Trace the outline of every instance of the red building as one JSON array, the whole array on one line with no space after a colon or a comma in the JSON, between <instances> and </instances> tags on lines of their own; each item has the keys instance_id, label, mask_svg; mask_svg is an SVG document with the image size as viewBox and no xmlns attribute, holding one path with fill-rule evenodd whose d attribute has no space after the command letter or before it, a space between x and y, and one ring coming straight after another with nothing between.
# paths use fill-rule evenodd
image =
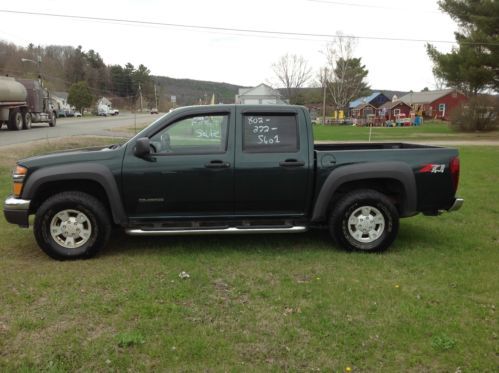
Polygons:
<instances>
[{"instance_id":1,"label":"red building","mask_svg":"<svg viewBox=\"0 0 499 373\"><path fill-rule=\"evenodd\" d=\"M455 89L445 89L447 90L442 90L418 92L411 92L399 99L410 105L415 112L422 112L424 117L443 119L448 119L450 113L462 103L467 101L467 97L461 92Z\"/></svg>"},{"instance_id":2,"label":"red building","mask_svg":"<svg viewBox=\"0 0 499 373\"><path fill-rule=\"evenodd\" d=\"M384 104L380 106L377 110L377 116L385 120L394 120L402 116L406 117L410 116L411 107L403 101L398 100L393 102L391 101Z\"/></svg>"},{"instance_id":3,"label":"red building","mask_svg":"<svg viewBox=\"0 0 499 373\"><path fill-rule=\"evenodd\" d=\"M352 109L351 110L351 116L354 118L361 118L365 119L369 116L374 116L374 115L376 111L376 107L368 103L362 103Z\"/></svg>"}]
</instances>

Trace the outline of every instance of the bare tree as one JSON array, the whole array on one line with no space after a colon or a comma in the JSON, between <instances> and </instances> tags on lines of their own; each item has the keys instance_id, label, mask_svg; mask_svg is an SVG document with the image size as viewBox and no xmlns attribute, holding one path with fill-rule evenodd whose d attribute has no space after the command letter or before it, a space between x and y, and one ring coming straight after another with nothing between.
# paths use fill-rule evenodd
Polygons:
<instances>
[{"instance_id":1,"label":"bare tree","mask_svg":"<svg viewBox=\"0 0 499 373\"><path fill-rule=\"evenodd\" d=\"M327 44L325 52L326 60L326 72L327 88L333 104L337 109L343 109L347 108L349 102L358 97L369 92L369 88L367 84L364 80L368 73L360 58L353 58L353 52L355 45L355 40L351 37L345 36L338 32L336 38L331 42Z\"/></svg>"},{"instance_id":2,"label":"bare tree","mask_svg":"<svg viewBox=\"0 0 499 373\"><path fill-rule=\"evenodd\" d=\"M279 85L283 86L286 90L286 96L290 101L290 103L294 103L297 89L305 86L311 78L312 74L312 70L308 65L307 61L301 56L290 54L283 55L277 62L275 62L272 66L274 73Z\"/></svg>"}]
</instances>

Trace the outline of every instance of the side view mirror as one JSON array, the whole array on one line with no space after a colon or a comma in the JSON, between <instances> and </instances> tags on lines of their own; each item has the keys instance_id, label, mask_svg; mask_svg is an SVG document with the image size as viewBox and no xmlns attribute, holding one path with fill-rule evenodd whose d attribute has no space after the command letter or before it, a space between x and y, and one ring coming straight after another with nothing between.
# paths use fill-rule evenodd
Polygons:
<instances>
[{"instance_id":1,"label":"side view mirror","mask_svg":"<svg viewBox=\"0 0 499 373\"><path fill-rule=\"evenodd\" d=\"M134 155L138 157L142 158L149 155L150 153L150 142L149 138L145 137L144 137L137 139L134 150Z\"/></svg>"}]
</instances>

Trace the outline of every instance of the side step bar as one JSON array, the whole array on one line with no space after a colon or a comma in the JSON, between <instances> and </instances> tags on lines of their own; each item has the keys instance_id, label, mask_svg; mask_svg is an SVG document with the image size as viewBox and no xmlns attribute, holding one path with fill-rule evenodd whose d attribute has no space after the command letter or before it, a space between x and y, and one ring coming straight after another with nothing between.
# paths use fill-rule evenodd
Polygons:
<instances>
[{"instance_id":1,"label":"side step bar","mask_svg":"<svg viewBox=\"0 0 499 373\"><path fill-rule=\"evenodd\" d=\"M303 226L292 226L294 227L272 228L238 228L234 227L211 229L174 229L162 230L156 229L152 230L134 229L129 229L125 230L126 233L133 236L153 236L176 235L198 235L221 234L259 234L282 233L298 233L307 231L307 227Z\"/></svg>"}]
</instances>

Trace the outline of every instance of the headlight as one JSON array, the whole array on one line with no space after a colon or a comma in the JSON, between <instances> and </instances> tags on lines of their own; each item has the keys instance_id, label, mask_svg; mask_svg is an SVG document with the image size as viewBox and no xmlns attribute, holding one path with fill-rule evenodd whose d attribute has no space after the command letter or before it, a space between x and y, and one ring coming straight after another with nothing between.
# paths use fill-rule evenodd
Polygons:
<instances>
[{"instance_id":1,"label":"headlight","mask_svg":"<svg viewBox=\"0 0 499 373\"><path fill-rule=\"evenodd\" d=\"M21 194L24 181L27 172L27 168L17 165L15 169L12 174L13 180L13 193L14 197L18 198Z\"/></svg>"}]
</instances>

